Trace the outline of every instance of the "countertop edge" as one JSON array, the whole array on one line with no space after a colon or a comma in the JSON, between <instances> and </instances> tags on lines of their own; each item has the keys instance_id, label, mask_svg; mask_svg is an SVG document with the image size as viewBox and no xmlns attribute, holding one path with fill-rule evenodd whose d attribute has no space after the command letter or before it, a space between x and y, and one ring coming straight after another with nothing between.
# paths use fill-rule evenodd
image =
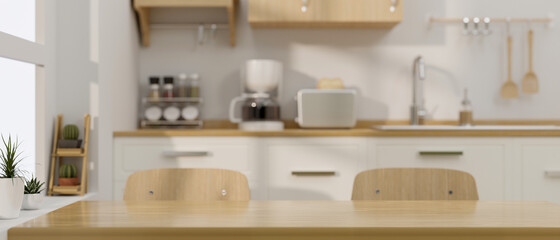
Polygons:
<instances>
[{"instance_id":1,"label":"countertop edge","mask_svg":"<svg viewBox=\"0 0 560 240\"><path fill-rule=\"evenodd\" d=\"M180 137L184 136L195 137L560 137L560 131L556 130L473 130L466 131L464 130L423 130L418 131L410 130L379 130L363 128L364 129L339 129L335 130L329 129L287 129L283 131L265 132L254 132L242 131L234 129L209 129L187 130L147 130L115 131L112 137Z\"/></svg>"}]
</instances>

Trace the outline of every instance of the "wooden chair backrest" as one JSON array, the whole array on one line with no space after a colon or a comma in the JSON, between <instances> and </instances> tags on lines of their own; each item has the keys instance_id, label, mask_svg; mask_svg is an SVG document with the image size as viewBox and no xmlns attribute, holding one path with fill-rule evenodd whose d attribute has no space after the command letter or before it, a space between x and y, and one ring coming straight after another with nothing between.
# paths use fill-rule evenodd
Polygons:
<instances>
[{"instance_id":1,"label":"wooden chair backrest","mask_svg":"<svg viewBox=\"0 0 560 240\"><path fill-rule=\"evenodd\" d=\"M247 179L245 175L239 172L229 170L217 169L155 169L136 172L129 176L126 185L124 193L124 200L183 200L206 201L221 200L246 201L250 201L250 192Z\"/></svg>"},{"instance_id":2,"label":"wooden chair backrest","mask_svg":"<svg viewBox=\"0 0 560 240\"><path fill-rule=\"evenodd\" d=\"M468 173L456 170L423 168L388 168L386 169L377 169L369 170L359 173L355 178L352 196L352 200L478 200L478 194L475 179Z\"/></svg>"}]
</instances>

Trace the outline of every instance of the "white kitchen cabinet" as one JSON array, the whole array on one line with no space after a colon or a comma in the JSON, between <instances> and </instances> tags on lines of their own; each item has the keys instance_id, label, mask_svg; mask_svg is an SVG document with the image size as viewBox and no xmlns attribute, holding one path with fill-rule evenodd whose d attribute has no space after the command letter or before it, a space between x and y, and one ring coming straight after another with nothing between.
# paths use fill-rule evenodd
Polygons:
<instances>
[{"instance_id":1,"label":"white kitchen cabinet","mask_svg":"<svg viewBox=\"0 0 560 240\"><path fill-rule=\"evenodd\" d=\"M128 176L135 171L158 168L221 168L239 171L247 175L251 189L251 199L292 200L308 199L313 200L350 200L354 177L361 171L366 169L367 153L367 139L363 137L332 137L328 138L308 137L287 138L227 137L121 137L115 138L114 147L114 160L113 199L121 199Z\"/></svg>"},{"instance_id":2,"label":"white kitchen cabinet","mask_svg":"<svg viewBox=\"0 0 560 240\"><path fill-rule=\"evenodd\" d=\"M364 170L367 158L366 138L357 137L351 138L344 137L316 138L304 137L302 138L277 138L267 139L265 152L268 164L268 198L274 200L350 200L354 178L360 171Z\"/></svg>"},{"instance_id":3,"label":"white kitchen cabinet","mask_svg":"<svg viewBox=\"0 0 560 240\"><path fill-rule=\"evenodd\" d=\"M444 168L460 170L471 173L476 179L480 200L542 200L560 203L560 138L516 137L318 137L114 137L114 150L113 199L121 199L127 177L135 171L156 168L221 168L239 171L247 175L251 190L251 198L257 200L350 200L354 177L361 171L376 168Z\"/></svg>"},{"instance_id":4,"label":"white kitchen cabinet","mask_svg":"<svg viewBox=\"0 0 560 240\"><path fill-rule=\"evenodd\" d=\"M370 166L374 166L378 168L442 168L459 170L467 172L474 176L476 181L480 200L502 200L506 199L506 182L505 165L509 140L505 138L489 139L491 138L380 138L375 141L374 152L374 158L370 159Z\"/></svg>"},{"instance_id":5,"label":"white kitchen cabinet","mask_svg":"<svg viewBox=\"0 0 560 240\"><path fill-rule=\"evenodd\" d=\"M241 137L122 137L120 138L115 138L114 144L115 148L114 153L114 194L113 199L122 199L122 194L127 177L134 172L142 170L161 168L217 168L234 170L239 171L247 176L252 192L252 196L256 199L260 199L260 187L257 174L260 163L256 162L255 153L252 148L254 139Z\"/></svg>"},{"instance_id":6,"label":"white kitchen cabinet","mask_svg":"<svg viewBox=\"0 0 560 240\"><path fill-rule=\"evenodd\" d=\"M556 203L560 203L560 141L556 139L529 139L520 143L521 158L522 164L522 171L520 177L522 180L522 200L528 200L551 201Z\"/></svg>"}]
</instances>

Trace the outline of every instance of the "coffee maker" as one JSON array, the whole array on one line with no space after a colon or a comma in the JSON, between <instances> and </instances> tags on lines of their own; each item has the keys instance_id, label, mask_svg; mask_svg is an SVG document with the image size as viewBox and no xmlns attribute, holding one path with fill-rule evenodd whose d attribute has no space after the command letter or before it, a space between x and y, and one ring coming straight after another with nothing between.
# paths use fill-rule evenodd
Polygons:
<instances>
[{"instance_id":1,"label":"coffee maker","mask_svg":"<svg viewBox=\"0 0 560 240\"><path fill-rule=\"evenodd\" d=\"M238 123L239 129L245 131L280 131L284 129L284 125L280 117L280 106L276 100L280 92L283 74L283 67L282 63L274 60L256 59L247 61L241 72L241 83L242 95L233 99L230 104L229 115L231 122ZM241 117L235 117L237 106L241 106Z\"/></svg>"}]
</instances>

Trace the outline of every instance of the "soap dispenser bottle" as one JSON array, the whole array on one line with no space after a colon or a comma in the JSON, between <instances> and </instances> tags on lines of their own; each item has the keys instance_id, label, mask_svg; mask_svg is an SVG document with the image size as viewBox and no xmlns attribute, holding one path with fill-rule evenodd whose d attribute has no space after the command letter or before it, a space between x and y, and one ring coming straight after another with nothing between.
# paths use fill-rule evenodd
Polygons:
<instances>
[{"instance_id":1,"label":"soap dispenser bottle","mask_svg":"<svg viewBox=\"0 0 560 240\"><path fill-rule=\"evenodd\" d=\"M462 126L468 126L473 125L473 115L472 111L473 111L471 103L469 99L468 98L468 90L464 88L464 98L461 103L461 109L459 115L459 125Z\"/></svg>"}]
</instances>

